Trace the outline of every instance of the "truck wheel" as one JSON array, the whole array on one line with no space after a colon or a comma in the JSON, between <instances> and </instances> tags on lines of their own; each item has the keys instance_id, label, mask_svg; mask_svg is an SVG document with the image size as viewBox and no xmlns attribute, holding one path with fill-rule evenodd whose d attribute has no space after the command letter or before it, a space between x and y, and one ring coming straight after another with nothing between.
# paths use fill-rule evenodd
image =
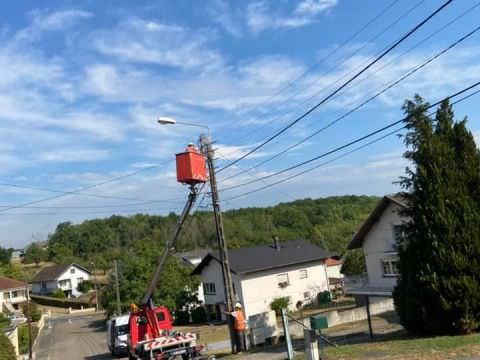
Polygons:
<instances>
[{"instance_id":1,"label":"truck wheel","mask_svg":"<svg viewBox=\"0 0 480 360\"><path fill-rule=\"evenodd\" d=\"M137 360L129 351L128 354L128 359L131 360Z\"/></svg>"}]
</instances>

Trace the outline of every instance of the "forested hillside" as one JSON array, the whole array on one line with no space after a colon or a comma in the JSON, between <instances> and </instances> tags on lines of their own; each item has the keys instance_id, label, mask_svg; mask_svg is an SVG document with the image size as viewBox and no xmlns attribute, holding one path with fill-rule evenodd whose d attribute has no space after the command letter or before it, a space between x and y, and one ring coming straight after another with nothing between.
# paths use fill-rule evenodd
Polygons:
<instances>
[{"instance_id":1,"label":"forested hillside","mask_svg":"<svg viewBox=\"0 0 480 360\"><path fill-rule=\"evenodd\" d=\"M305 238L330 251L341 254L353 233L367 216L378 201L378 197L362 196L338 196L318 199L305 199L263 208L246 208L224 212L225 228L229 247L238 247L270 242L273 235L277 235L282 240ZM89 220L77 225L69 223L61 223L49 238L49 259L59 263L74 261L86 263L95 262L97 267L108 269L113 259L120 258L141 248L150 247L158 250L171 232L177 219L174 213L164 217L139 214L131 217L114 216L104 219ZM176 247L179 251L216 246L213 217L210 211L196 212L196 215L186 221L186 226Z\"/></svg>"}]
</instances>

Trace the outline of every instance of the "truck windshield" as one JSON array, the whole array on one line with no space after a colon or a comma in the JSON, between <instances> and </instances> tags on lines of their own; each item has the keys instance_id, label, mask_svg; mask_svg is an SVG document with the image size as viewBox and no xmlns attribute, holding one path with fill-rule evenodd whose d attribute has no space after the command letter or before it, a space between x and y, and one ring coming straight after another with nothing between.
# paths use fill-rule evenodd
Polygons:
<instances>
[{"instance_id":1,"label":"truck windshield","mask_svg":"<svg viewBox=\"0 0 480 360\"><path fill-rule=\"evenodd\" d=\"M129 328L128 324L126 325L122 325L117 327L116 329L116 333L117 335L121 335L128 334L129 330Z\"/></svg>"}]
</instances>

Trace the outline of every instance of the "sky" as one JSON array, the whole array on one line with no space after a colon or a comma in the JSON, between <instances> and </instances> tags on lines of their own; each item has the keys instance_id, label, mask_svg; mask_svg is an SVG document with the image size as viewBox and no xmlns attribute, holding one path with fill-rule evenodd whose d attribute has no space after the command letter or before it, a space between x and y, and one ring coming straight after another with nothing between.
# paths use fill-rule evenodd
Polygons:
<instances>
[{"instance_id":1,"label":"sky","mask_svg":"<svg viewBox=\"0 0 480 360\"><path fill-rule=\"evenodd\" d=\"M22 247L33 239L45 239L60 222L139 213L162 214L181 211L188 189L175 181L174 154L182 151L189 142L196 143L203 128L180 125L159 126L155 120L161 115L210 127L216 153L217 170L242 156L336 90L375 57L440 6L444 1L424 0L298 0L110 1L18 1L0 3L0 176L0 246ZM400 190L395 183L408 165L401 155L405 150L401 137L391 136L337 160L333 159L350 148L294 170L259 181L259 179L333 149L402 117L402 103L417 93L432 103L480 79L480 35L475 33L367 104L277 158L253 167L325 126L380 91L477 27L480 10L477 1L455 1L328 101L265 146L217 175L223 209L257 206L267 206L296 199L348 194L382 195ZM480 139L479 97L473 97L455 106L456 118L468 117L468 127ZM266 186L315 165L319 168L278 185ZM74 191L88 186L83 195L57 193ZM257 182L235 189L227 188L253 180ZM235 196L263 187L268 188L245 196ZM199 209L208 210L208 196ZM100 183L126 175L116 182Z\"/></svg>"}]
</instances>

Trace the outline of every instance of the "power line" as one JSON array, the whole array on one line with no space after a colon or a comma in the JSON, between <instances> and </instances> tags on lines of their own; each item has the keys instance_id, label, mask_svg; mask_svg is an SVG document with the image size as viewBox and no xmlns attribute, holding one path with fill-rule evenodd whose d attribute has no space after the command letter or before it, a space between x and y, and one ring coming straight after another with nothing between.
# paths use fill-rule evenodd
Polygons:
<instances>
[{"instance_id":1,"label":"power line","mask_svg":"<svg viewBox=\"0 0 480 360\"><path fill-rule=\"evenodd\" d=\"M353 39L377 20L399 1L395 0L382 10L359 29L317 62L300 75L279 90L267 99L247 112L247 113L241 116L244 118L272 100L285 91L293 86L297 82L315 69L338 52ZM336 66L321 76L326 75L334 70L364 48L373 41L387 31L416 8L426 1L422 0L407 12L380 32L374 37L351 53L350 52L349 56ZM299 91L274 105L273 109L277 109L278 107L294 98L318 81L322 77L317 77L317 78ZM269 113L267 111L256 117L255 120L259 120ZM237 139L237 141L245 138L249 134L247 134ZM268 124L265 124L259 128L262 128Z\"/></svg>"},{"instance_id":2,"label":"power line","mask_svg":"<svg viewBox=\"0 0 480 360\"><path fill-rule=\"evenodd\" d=\"M77 195L122 200L128 201L159 202L172 202L169 200L150 200L130 198L110 196L97 194L85 194L80 192L90 189L101 186L127 178L138 174L173 162L173 160L170 160L163 163L147 167L98 183L87 186L71 191L63 191L45 188L24 185L5 183L7 182L0 182L0 186L5 186L52 192L60 194L54 196L33 201L0 209L0 213L13 209L36 204L47 201L60 198L69 195Z\"/></svg>"},{"instance_id":3,"label":"power line","mask_svg":"<svg viewBox=\"0 0 480 360\"><path fill-rule=\"evenodd\" d=\"M0 214L0 217L5 216L45 216L68 215L83 215L106 214L110 214L113 216L118 213L141 213L157 211L162 211L167 210L174 211L177 209L171 207L167 208L150 208L146 209L126 210L116 210L115 212L109 211L101 211L79 212L57 212L51 213L47 212L43 213L8 213Z\"/></svg>"},{"instance_id":4,"label":"power line","mask_svg":"<svg viewBox=\"0 0 480 360\"><path fill-rule=\"evenodd\" d=\"M331 150L302 162L294 165L287 168L265 176L261 177L257 180L254 180L227 188L223 189L223 191L231 190L251 184L261 180L264 180L269 178L274 177L310 163L330 155L353 145L373 136L391 128L405 121L406 117L389 124L381 128L367 134L363 136ZM430 109L431 108L439 105L442 101L456 97L480 85L480 81L475 83L453 94L448 96L437 102L428 106L426 109ZM472 96L478 92L474 92L460 100L462 101ZM455 102L458 103L459 101Z\"/></svg>"},{"instance_id":5,"label":"power line","mask_svg":"<svg viewBox=\"0 0 480 360\"><path fill-rule=\"evenodd\" d=\"M480 30L480 26L477 27L441 51L432 56L422 63L416 66L395 81L390 83L389 85L368 98L358 105L341 116L332 121L313 133L290 146L274 155L240 172L225 178L220 181L221 182L242 174L258 167L275 159L307 141L320 133L353 113L375 99L403 81L435 60L456 46L461 43ZM480 6L480 2L475 5L475 7Z\"/></svg>"},{"instance_id":6,"label":"power line","mask_svg":"<svg viewBox=\"0 0 480 360\"><path fill-rule=\"evenodd\" d=\"M345 58L327 71L323 73L291 96L278 104L272 110L276 109L281 105L295 98L317 82L337 69L369 45L378 38L385 33L415 10L425 2L425 0L421 0L374 36L351 53ZM260 131L276 120L280 119L307 103L335 85L368 62L387 48L386 46L376 54L351 70L312 96L301 102L297 105L283 113L283 114L268 121L254 130L256 132ZM249 133L238 138L237 141L239 141L252 134L253 133ZM259 120L269 113L268 111L263 114L254 120Z\"/></svg>"},{"instance_id":7,"label":"power line","mask_svg":"<svg viewBox=\"0 0 480 360\"><path fill-rule=\"evenodd\" d=\"M347 156L366 147L382 140L385 138L397 133L404 129L407 126L402 126L380 137L369 142L354 149L332 159L322 163L309 168L305 170L286 178L273 183L272 185L278 185L285 182L289 181L297 177L305 174L326 165L331 163L339 159ZM259 188L228 198L224 201L226 202L258 192L263 190L268 189L268 185L263 187ZM453 102L452 101L452 105L459 103L479 93L480 93L480 89L475 91ZM456 96L460 93L456 93L450 97ZM433 114L433 112L429 114L429 116ZM480 82L475 85L476 87ZM435 104L432 106L436 106Z\"/></svg>"},{"instance_id":8,"label":"power line","mask_svg":"<svg viewBox=\"0 0 480 360\"><path fill-rule=\"evenodd\" d=\"M264 141L262 143L246 153L239 158L221 168L216 172L220 172L244 159L261 148L286 131L311 113L347 86L362 74L374 65L419 29L440 12L446 7L454 1L452 0L447 0L437 9L396 41L372 61L363 68L339 87L328 95L315 105L308 110L303 114Z\"/></svg>"},{"instance_id":9,"label":"power line","mask_svg":"<svg viewBox=\"0 0 480 360\"><path fill-rule=\"evenodd\" d=\"M142 201L144 202L130 203L118 204L104 205L100 205L94 206L96 205L86 206L25 206L21 208L25 209L96 209L111 208L132 207L144 205L151 204L151 201ZM9 208L16 205L0 205L0 208Z\"/></svg>"}]
</instances>

